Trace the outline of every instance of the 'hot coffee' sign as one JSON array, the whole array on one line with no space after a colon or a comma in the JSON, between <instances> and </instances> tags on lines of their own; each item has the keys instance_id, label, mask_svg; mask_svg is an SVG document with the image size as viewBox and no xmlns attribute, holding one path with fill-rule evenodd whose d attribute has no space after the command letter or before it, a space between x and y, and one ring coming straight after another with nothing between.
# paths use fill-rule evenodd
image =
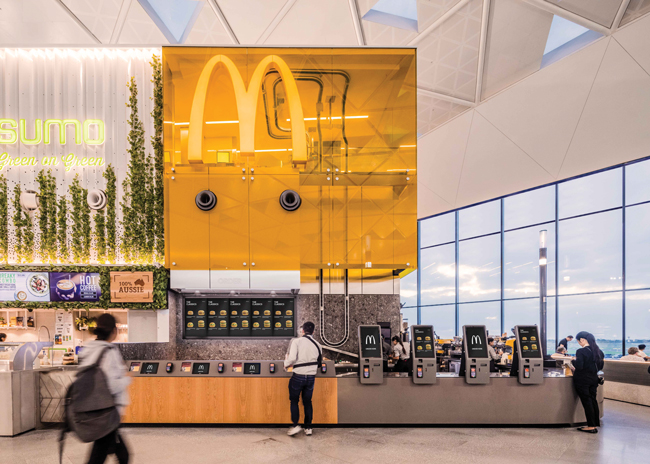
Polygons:
<instances>
[{"instance_id":1,"label":"'hot coffee' sign","mask_svg":"<svg viewBox=\"0 0 650 464\"><path fill-rule=\"evenodd\" d=\"M153 302L153 272L110 272L110 284L111 302L122 303L133 302L138 303Z\"/></svg>"}]
</instances>

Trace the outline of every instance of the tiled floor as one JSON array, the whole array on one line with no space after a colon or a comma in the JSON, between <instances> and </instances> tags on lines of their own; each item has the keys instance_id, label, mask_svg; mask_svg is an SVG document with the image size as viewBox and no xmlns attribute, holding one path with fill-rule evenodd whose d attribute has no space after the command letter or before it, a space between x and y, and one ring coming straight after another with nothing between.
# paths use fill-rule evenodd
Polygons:
<instances>
[{"instance_id":1,"label":"tiled floor","mask_svg":"<svg viewBox=\"0 0 650 464\"><path fill-rule=\"evenodd\" d=\"M588 435L569 428L339 428L315 429L312 438L301 435L291 438L280 428L125 428L123 432L131 451L132 463L173 464L236 463L397 463L409 462L490 463L601 463L647 464L650 460L650 408L606 400L604 425L598 435ZM53 464L58 462L56 430L33 431L15 438L0 438L0 463L23 464ZM66 445L64 463L83 464L87 458L88 446L69 436Z\"/></svg>"}]
</instances>

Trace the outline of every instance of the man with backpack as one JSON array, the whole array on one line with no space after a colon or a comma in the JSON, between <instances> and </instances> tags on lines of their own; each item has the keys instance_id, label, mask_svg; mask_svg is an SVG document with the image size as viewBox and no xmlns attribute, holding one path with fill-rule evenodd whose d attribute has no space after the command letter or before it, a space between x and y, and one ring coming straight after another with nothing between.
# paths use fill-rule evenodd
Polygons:
<instances>
[{"instance_id":1,"label":"man with backpack","mask_svg":"<svg viewBox=\"0 0 650 464\"><path fill-rule=\"evenodd\" d=\"M109 454L115 454L119 464L127 464L129 460L129 452L118 430L120 423L120 417L129 402L128 389L131 380L127 373L122 356L117 346L111 344L117 337L116 321L112 315L104 313L97 320L97 326L94 331L97 338L84 346L80 353L80 363L77 376L66 394L65 415L65 426L60 439L60 460L63 452L63 440L67 431L74 431L83 442L94 442L87 464L103 464Z\"/></svg>"},{"instance_id":2,"label":"man with backpack","mask_svg":"<svg viewBox=\"0 0 650 464\"><path fill-rule=\"evenodd\" d=\"M308 321L301 326L301 337L292 339L290 344L289 351L284 362L285 371L292 366L293 374L289 383L289 390L292 426L286 434L293 436L299 433L302 429L299 423L299 399L301 395L305 414L304 425L304 431L307 436L312 436L312 426L313 414L312 399L316 374L318 369L322 362L322 346L312 338L315 327L314 323Z\"/></svg>"}]
</instances>

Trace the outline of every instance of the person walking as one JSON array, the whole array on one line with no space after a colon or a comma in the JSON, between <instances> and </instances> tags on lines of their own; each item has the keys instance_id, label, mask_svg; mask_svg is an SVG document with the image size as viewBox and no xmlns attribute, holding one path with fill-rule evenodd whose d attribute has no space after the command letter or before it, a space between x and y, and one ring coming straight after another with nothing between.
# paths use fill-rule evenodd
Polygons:
<instances>
[{"instance_id":1,"label":"person walking","mask_svg":"<svg viewBox=\"0 0 650 464\"><path fill-rule=\"evenodd\" d=\"M568 343L573 340L573 336L572 335L568 335L559 342L558 346L564 346L564 347L568 352Z\"/></svg>"},{"instance_id":2,"label":"person walking","mask_svg":"<svg viewBox=\"0 0 650 464\"><path fill-rule=\"evenodd\" d=\"M123 413L124 409L129 403L129 399L127 387L132 379L127 375L127 370L118 347L111 343L117 338L117 328L115 318L110 314L104 313L97 320L97 326L94 330L97 339L86 344L80 352L80 367L93 364L102 356L99 365L105 375L108 388L113 397L119 413ZM94 442L87 464L103 464L109 454L115 454L119 464L126 464L130 461L128 449L118 429L116 429Z\"/></svg>"},{"instance_id":3,"label":"person walking","mask_svg":"<svg viewBox=\"0 0 650 464\"><path fill-rule=\"evenodd\" d=\"M293 374L289 382L289 394L292 425L287 433L290 437L298 434L302 429L299 423L300 414L299 407L299 400L301 395L304 409L304 431L307 436L312 436L312 428L313 412L312 399L317 371L322 362L322 346L312 338L315 327L314 322L306 321L300 329L300 337L291 340L289 351L284 362L285 371L292 366Z\"/></svg>"},{"instance_id":4,"label":"person walking","mask_svg":"<svg viewBox=\"0 0 650 464\"><path fill-rule=\"evenodd\" d=\"M587 421L587 426L578 428L578 430L588 433L598 433L597 427L600 426L598 401L597 396L597 390L599 383L598 371L602 370L604 366L604 355L598 346L594 337L590 332L582 331L575 336L581 347L576 353L576 359L572 362L573 379L575 388L584 408Z\"/></svg>"}]
</instances>

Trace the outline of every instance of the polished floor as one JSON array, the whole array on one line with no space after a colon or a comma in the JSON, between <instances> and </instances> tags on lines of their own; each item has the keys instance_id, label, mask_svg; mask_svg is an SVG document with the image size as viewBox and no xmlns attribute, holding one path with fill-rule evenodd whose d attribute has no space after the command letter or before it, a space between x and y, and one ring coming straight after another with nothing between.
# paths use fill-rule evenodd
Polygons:
<instances>
[{"instance_id":1,"label":"polished floor","mask_svg":"<svg viewBox=\"0 0 650 464\"><path fill-rule=\"evenodd\" d=\"M410 462L479 463L603 463L647 464L650 460L650 408L605 400L606 414L600 434L588 435L569 428L339 428L315 429L312 438L301 435L291 438L280 428L125 428L123 432L131 451L132 463L175 464L240 463L392 463ZM0 463L23 464L50 464L58 462L56 430L32 431L14 438L0 438ZM63 462L67 464L83 464L87 458L88 446L69 436L66 445ZM107 462L115 462L112 456Z\"/></svg>"}]
</instances>

